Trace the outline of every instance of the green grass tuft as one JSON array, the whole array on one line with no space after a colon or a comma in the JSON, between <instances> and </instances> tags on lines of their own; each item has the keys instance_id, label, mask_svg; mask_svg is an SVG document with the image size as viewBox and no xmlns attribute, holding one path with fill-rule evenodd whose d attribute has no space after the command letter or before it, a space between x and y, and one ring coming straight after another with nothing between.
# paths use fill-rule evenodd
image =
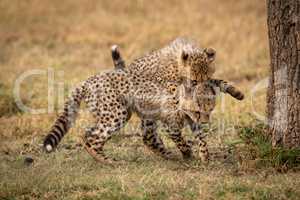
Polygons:
<instances>
[{"instance_id":1,"label":"green grass tuft","mask_svg":"<svg viewBox=\"0 0 300 200\"><path fill-rule=\"evenodd\" d=\"M286 149L282 147L273 147L271 142L271 138L267 135L266 131L266 127L262 124L256 124L255 126L249 127L242 127L239 132L240 142L234 144L234 145L239 144L243 144L242 146L245 157L251 160L256 160L258 165L256 166L274 167L278 169L287 168L292 168L300 166L300 148L292 149Z\"/></svg>"}]
</instances>

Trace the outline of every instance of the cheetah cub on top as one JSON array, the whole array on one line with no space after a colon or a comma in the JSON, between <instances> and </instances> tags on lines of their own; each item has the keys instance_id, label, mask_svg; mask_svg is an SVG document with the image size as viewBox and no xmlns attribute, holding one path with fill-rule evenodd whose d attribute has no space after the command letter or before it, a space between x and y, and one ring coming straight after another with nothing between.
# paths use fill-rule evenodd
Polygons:
<instances>
[{"instance_id":1,"label":"cheetah cub on top","mask_svg":"<svg viewBox=\"0 0 300 200\"><path fill-rule=\"evenodd\" d=\"M182 109L183 109L190 114L185 116L181 120L187 122L195 136L195 142L198 146L199 155L201 160L207 162L209 159L209 153L207 147L207 143L202 139L205 137L200 126L209 122L209 120L211 113L215 107L216 103L216 97L218 91L230 94L234 98L238 100L243 100L244 96L243 93L233 86L222 80L216 79L209 79L209 80L195 84L190 89L186 87L186 92L181 98ZM165 152L163 144L156 131L156 126L155 121L148 119L147 120L143 119L141 125L143 132L143 141L152 151L157 152ZM117 45L113 45L111 49L111 53L114 66L116 70L124 70L126 66ZM181 141L177 143L178 148L180 149L184 157L188 158L192 156L191 146ZM173 136L175 140L179 138L178 135L172 136L177 133L168 133L171 137ZM199 110L193 108L193 101L197 103ZM187 95L188 91L193 91L195 93ZM196 116L200 114L199 118L201 118L200 123L198 117ZM168 127L165 131L169 132ZM149 131L151 133L149 136Z\"/></svg>"}]
</instances>

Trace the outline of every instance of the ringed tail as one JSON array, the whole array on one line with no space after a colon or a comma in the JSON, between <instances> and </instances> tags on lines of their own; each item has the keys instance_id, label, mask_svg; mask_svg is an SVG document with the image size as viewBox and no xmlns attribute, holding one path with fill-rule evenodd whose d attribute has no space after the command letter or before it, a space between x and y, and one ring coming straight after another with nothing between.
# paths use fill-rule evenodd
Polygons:
<instances>
[{"instance_id":1,"label":"ringed tail","mask_svg":"<svg viewBox=\"0 0 300 200\"><path fill-rule=\"evenodd\" d=\"M228 85L227 89L226 87L226 92L228 93L233 97L239 100L243 100L244 98L244 94L236 88L234 86L230 85Z\"/></svg>"},{"instance_id":2,"label":"ringed tail","mask_svg":"<svg viewBox=\"0 0 300 200\"><path fill-rule=\"evenodd\" d=\"M212 86L219 87L221 92L227 93L231 95L234 98L238 100L243 100L244 98L244 94L242 92L232 85L227 83L226 81L218 79L213 79L209 80L212 85Z\"/></svg>"},{"instance_id":3,"label":"ringed tail","mask_svg":"<svg viewBox=\"0 0 300 200\"><path fill-rule=\"evenodd\" d=\"M82 85L76 88L71 94L69 98L66 102L64 106L64 111L59 116L56 120L50 131L44 140L43 146L46 152L52 152L57 146L63 137L68 131L72 125L75 121L79 111L80 103L84 97L84 86L82 83Z\"/></svg>"}]
</instances>

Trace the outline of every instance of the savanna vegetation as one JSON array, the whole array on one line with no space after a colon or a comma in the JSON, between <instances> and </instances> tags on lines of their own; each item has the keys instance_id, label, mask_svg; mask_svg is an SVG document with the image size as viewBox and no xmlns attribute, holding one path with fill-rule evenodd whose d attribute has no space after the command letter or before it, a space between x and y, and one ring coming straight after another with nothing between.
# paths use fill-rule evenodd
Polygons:
<instances>
[{"instance_id":1,"label":"savanna vegetation","mask_svg":"<svg viewBox=\"0 0 300 200\"><path fill-rule=\"evenodd\" d=\"M259 0L225 0L193 0L189 1L171 0L134 0L130 1L114 0L109 1L51 0L40 1L36 0L20 1L0 0L0 190L0 199L267 199L300 199L299 152L272 147L263 123L266 105L266 79L268 75L270 62L268 44L266 2ZM215 76L232 82L245 93L246 97L241 103L228 96L218 97L218 104L213 114L211 126L207 128L208 134L207 139L211 156L211 162L205 166L197 159L189 161L183 160L172 142L160 132L167 146L177 154L176 160L165 160L149 151L142 143L139 127L139 120L134 116L128 125L106 145L108 154L124 161L124 164L112 166L98 164L82 149L80 137L89 119L88 113L82 112L76 124L63 140L56 152L51 154L44 153L41 148L42 141L63 106L61 94L66 97L71 86L93 74L113 68L109 50L112 44L118 44L127 63L148 51L159 48L180 35L194 38L202 47L212 47L217 50L216 71ZM26 106L37 109L45 108L46 112L35 114L20 109L15 100L14 90L21 76L36 69L43 70L44 74L29 76L20 85L20 98ZM186 137L191 137L190 129L185 129ZM53 89L48 82L53 76L54 80Z\"/></svg>"}]
</instances>

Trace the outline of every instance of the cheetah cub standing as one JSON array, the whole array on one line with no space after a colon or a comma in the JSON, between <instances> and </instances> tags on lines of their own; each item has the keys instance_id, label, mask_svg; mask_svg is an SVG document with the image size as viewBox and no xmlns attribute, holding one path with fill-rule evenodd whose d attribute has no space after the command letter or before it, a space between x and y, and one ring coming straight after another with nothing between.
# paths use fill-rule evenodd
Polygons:
<instances>
[{"instance_id":1,"label":"cheetah cub standing","mask_svg":"<svg viewBox=\"0 0 300 200\"><path fill-rule=\"evenodd\" d=\"M215 109L217 92L219 91L230 94L233 97L241 101L244 97L243 93L241 92L233 86L222 80L216 79L210 79L197 85L193 85L193 88L187 89L186 87L186 91L194 91L192 99L190 99L190 95L184 94L181 98L182 109L190 114L183 116L182 121L187 122L195 136L196 142L199 148L199 155L202 161L208 162L209 158L209 153L207 147L207 143L203 139L204 137L198 117L201 118L200 122L205 123L209 122L210 115L214 108ZM141 125L143 132L143 141L152 151L157 152L165 152L163 144L156 131L156 124L154 120L148 119L147 120L143 119ZM191 146L187 145L181 137L180 131L171 133L167 126L166 132L167 131L170 137L175 141L178 147L181 151L184 157L188 158L192 156ZM111 53L113 62L115 69L120 70L125 69L126 65L124 60L121 55L117 45L113 45L111 49ZM193 101L198 105L199 110L193 108ZM183 98L187 97L187 99ZM200 114L200 116L196 116Z\"/></svg>"}]
</instances>

